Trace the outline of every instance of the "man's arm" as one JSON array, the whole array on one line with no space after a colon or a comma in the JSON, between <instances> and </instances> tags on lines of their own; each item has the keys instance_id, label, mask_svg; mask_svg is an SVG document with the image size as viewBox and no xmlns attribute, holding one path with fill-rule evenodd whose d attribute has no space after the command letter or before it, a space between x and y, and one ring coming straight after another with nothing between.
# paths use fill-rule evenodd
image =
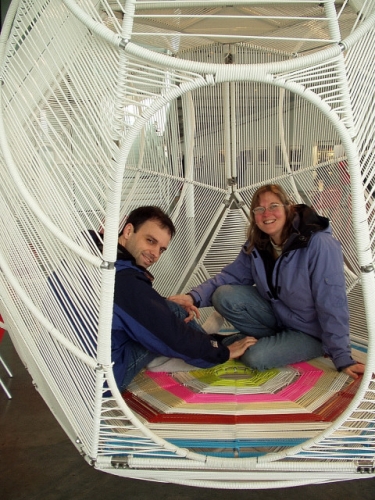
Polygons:
<instances>
[{"instance_id":1,"label":"man's arm","mask_svg":"<svg viewBox=\"0 0 375 500\"><path fill-rule=\"evenodd\" d=\"M178 357L195 366L207 367L222 363L228 360L230 355L228 348L214 341L207 335L191 327L170 311L165 299L158 294L142 274L131 270L124 270L117 273L116 277L115 286L113 330L116 331L116 337L120 336L121 332L144 346L149 350L158 354L170 357Z\"/></svg>"}]
</instances>

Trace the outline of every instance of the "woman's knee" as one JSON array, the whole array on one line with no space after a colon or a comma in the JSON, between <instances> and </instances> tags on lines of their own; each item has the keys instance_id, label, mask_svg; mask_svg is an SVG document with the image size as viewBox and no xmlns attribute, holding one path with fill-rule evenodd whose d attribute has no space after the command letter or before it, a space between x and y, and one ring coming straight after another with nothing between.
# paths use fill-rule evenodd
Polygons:
<instances>
[{"instance_id":1,"label":"woman's knee","mask_svg":"<svg viewBox=\"0 0 375 500\"><path fill-rule=\"evenodd\" d=\"M215 309L221 313L224 310L231 309L231 301L230 299L233 295L232 291L233 287L230 285L224 285L217 288L214 293L212 297L212 303Z\"/></svg>"},{"instance_id":2,"label":"woman's knee","mask_svg":"<svg viewBox=\"0 0 375 500\"><path fill-rule=\"evenodd\" d=\"M244 365L248 367L256 370L263 371L272 368L268 364L264 354L266 354L260 349L256 349L255 346L250 346L241 357L241 361Z\"/></svg>"},{"instance_id":3,"label":"woman's knee","mask_svg":"<svg viewBox=\"0 0 375 500\"><path fill-rule=\"evenodd\" d=\"M216 310L223 309L232 310L236 311L241 310L252 304L254 301L254 292L255 287L251 286L243 285L222 285L216 289L212 297L212 302Z\"/></svg>"}]
</instances>

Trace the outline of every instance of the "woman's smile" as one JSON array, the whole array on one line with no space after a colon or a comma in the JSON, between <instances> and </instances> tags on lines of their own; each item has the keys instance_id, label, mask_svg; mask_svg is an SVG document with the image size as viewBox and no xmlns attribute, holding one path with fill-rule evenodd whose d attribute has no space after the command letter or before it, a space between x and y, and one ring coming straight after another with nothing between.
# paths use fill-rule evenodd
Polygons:
<instances>
[{"instance_id":1,"label":"woman's smile","mask_svg":"<svg viewBox=\"0 0 375 500\"><path fill-rule=\"evenodd\" d=\"M282 244L281 236L286 220L286 216L285 209L279 197L272 192L267 192L259 195L259 206L265 208L264 213L255 213L255 222L259 229L270 236L275 244ZM270 212L269 207L274 204L281 205Z\"/></svg>"}]
</instances>

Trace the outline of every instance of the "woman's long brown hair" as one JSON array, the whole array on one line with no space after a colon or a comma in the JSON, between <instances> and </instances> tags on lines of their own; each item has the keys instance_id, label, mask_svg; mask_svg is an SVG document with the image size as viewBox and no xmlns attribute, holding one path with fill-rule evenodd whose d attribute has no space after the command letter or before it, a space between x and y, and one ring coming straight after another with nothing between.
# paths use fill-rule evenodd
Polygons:
<instances>
[{"instance_id":1,"label":"woman's long brown hair","mask_svg":"<svg viewBox=\"0 0 375 500\"><path fill-rule=\"evenodd\" d=\"M252 251L254 247L260 248L264 247L265 243L264 233L259 229L255 222L255 216L253 210L260 204L260 196L265 193L268 192L274 193L279 199L284 206L286 217L286 222L283 228L282 235L282 241L285 241L291 233L293 219L295 214L294 205L283 188L279 185L275 184L269 184L260 187L254 194L252 200L250 208L250 225L248 231L248 238L249 242L248 249L248 254Z\"/></svg>"}]
</instances>

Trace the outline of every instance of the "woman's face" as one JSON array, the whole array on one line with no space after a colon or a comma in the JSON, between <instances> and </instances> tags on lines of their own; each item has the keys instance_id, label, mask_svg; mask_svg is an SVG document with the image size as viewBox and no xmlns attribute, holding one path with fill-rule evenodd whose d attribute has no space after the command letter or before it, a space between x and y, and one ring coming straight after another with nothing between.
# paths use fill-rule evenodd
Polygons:
<instances>
[{"instance_id":1,"label":"woman's face","mask_svg":"<svg viewBox=\"0 0 375 500\"><path fill-rule=\"evenodd\" d=\"M271 212L269 209L270 205L276 203L282 205L282 202L278 196L272 192L265 192L259 196L259 206L267 208L263 214L254 214L255 222L258 228L263 232L267 234L271 237L275 244L282 244L281 237L282 231L286 221L286 215L284 205Z\"/></svg>"}]
</instances>

